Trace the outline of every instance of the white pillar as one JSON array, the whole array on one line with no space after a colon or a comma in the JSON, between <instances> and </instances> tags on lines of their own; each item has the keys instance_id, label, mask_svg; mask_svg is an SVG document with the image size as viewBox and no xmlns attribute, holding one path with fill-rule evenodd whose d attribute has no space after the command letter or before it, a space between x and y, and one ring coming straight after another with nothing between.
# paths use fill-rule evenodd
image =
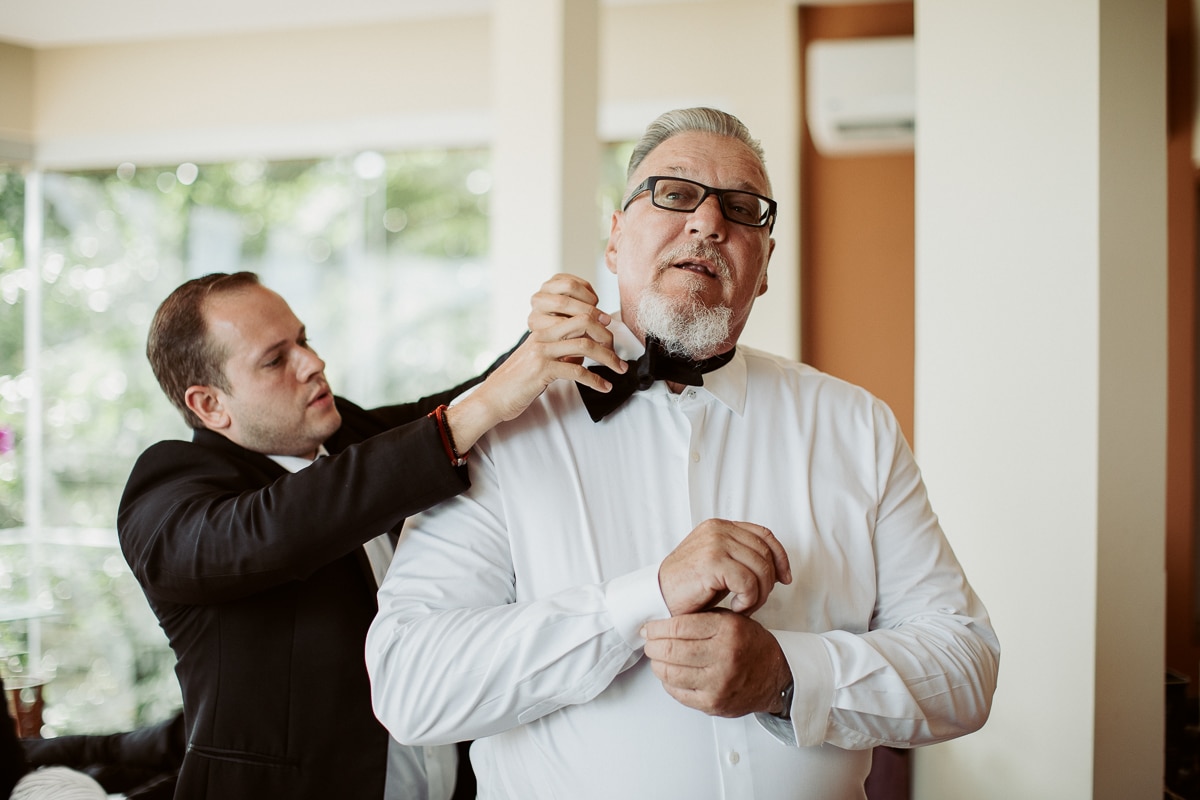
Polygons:
<instances>
[{"instance_id":1,"label":"white pillar","mask_svg":"<svg viewBox=\"0 0 1200 800\"><path fill-rule=\"evenodd\" d=\"M916 4L917 72L916 449L944 526L993 617L1003 648L993 719L976 735L917 752L916 798L1159 798L1163 762L1165 409L1166 405L1165 4L1140 0L921 0Z\"/></svg>"},{"instance_id":2,"label":"white pillar","mask_svg":"<svg viewBox=\"0 0 1200 800\"><path fill-rule=\"evenodd\" d=\"M493 328L498 344L510 343L518 331L524 329L530 295L555 272L570 272L592 279L601 241L596 197L599 163L597 131L598 19L597 0L494 0L492 7L492 81L495 130L492 153L491 254L495 282Z\"/></svg>"},{"instance_id":3,"label":"white pillar","mask_svg":"<svg viewBox=\"0 0 1200 800\"><path fill-rule=\"evenodd\" d=\"M19 451L19 465L24 472L24 536L30 561L33 565L27 599L34 608L49 610L41 602L48 597L44 552L46 495L43 478L45 474L45 422L43 346L44 279L42 269L42 251L45 211L42 188L42 171L34 166L24 173L25 184L23 237L25 284L23 331L26 376L30 378L26 406L24 438ZM37 674L42 674L42 631L40 618L32 615L28 621L28 669Z\"/></svg>"}]
</instances>

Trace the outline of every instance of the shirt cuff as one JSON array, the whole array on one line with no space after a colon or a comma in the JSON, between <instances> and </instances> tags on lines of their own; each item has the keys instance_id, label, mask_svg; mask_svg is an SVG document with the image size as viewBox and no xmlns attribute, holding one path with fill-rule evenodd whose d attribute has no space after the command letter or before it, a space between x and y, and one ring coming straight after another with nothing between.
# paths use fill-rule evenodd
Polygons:
<instances>
[{"instance_id":1,"label":"shirt cuff","mask_svg":"<svg viewBox=\"0 0 1200 800\"><path fill-rule=\"evenodd\" d=\"M643 624L649 620L670 618L670 614L658 583L658 565L653 565L609 581L604 588L605 601L613 621L614 629L632 649L640 649L645 643L639 632Z\"/></svg>"},{"instance_id":2,"label":"shirt cuff","mask_svg":"<svg viewBox=\"0 0 1200 800\"><path fill-rule=\"evenodd\" d=\"M785 746L796 747L797 743L796 733L791 721L768 713L756 713L755 717L760 726L769 734Z\"/></svg>"},{"instance_id":3,"label":"shirt cuff","mask_svg":"<svg viewBox=\"0 0 1200 800\"><path fill-rule=\"evenodd\" d=\"M789 721L770 714L760 713L755 715L758 722L767 732L782 743L791 746L819 746L825 742L831 712L834 692L832 662L821 636L811 633L772 630L790 667L794 682L794 694Z\"/></svg>"}]
</instances>

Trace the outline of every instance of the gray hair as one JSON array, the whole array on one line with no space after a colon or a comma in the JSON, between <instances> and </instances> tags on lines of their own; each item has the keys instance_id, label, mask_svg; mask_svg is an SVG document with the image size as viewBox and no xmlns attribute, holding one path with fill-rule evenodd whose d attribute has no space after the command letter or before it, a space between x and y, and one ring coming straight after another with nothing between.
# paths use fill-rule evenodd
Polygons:
<instances>
[{"instance_id":1,"label":"gray hair","mask_svg":"<svg viewBox=\"0 0 1200 800\"><path fill-rule=\"evenodd\" d=\"M631 177L647 155L666 140L678 134L694 131L711 133L736 139L746 145L757 157L766 172L764 151L759 141L752 137L747 127L733 115L712 108L696 107L665 112L652 122L634 148L627 170L627 180Z\"/></svg>"}]
</instances>

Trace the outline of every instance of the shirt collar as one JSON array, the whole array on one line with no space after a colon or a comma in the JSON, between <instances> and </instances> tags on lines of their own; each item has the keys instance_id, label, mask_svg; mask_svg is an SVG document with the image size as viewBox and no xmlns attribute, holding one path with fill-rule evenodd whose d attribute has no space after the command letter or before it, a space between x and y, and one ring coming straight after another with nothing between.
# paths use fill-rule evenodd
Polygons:
<instances>
[{"instance_id":1,"label":"shirt collar","mask_svg":"<svg viewBox=\"0 0 1200 800\"><path fill-rule=\"evenodd\" d=\"M267 457L274 461L292 473L296 473L308 466L312 464L315 459L311 460L306 458L294 456L267 454ZM317 458L330 455L323 444L318 447Z\"/></svg>"},{"instance_id":2,"label":"shirt collar","mask_svg":"<svg viewBox=\"0 0 1200 800\"><path fill-rule=\"evenodd\" d=\"M705 375L703 386L697 388L702 391L706 390L715 398L739 416L744 415L747 393L747 377L748 371L743 348L739 347L729 363Z\"/></svg>"},{"instance_id":3,"label":"shirt collar","mask_svg":"<svg viewBox=\"0 0 1200 800\"><path fill-rule=\"evenodd\" d=\"M704 374L704 386L694 387L699 391L706 391L729 409L740 416L744 413L747 391L747 367L742 348L739 347L732 360L727 364L711 372ZM645 346L622 321L618 311L607 328L614 334L614 351L624 360L639 358L645 351ZM584 366L594 365L594 361L587 359ZM668 391L664 385L661 390Z\"/></svg>"}]
</instances>

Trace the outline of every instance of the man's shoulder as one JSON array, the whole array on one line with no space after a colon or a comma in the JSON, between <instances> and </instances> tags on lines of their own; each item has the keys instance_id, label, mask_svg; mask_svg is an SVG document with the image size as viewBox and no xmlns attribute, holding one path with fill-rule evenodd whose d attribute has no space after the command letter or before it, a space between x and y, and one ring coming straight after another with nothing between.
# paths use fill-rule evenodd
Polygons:
<instances>
[{"instance_id":1,"label":"man's shoulder","mask_svg":"<svg viewBox=\"0 0 1200 800\"><path fill-rule=\"evenodd\" d=\"M136 491L152 492L161 487L191 480L201 476L208 478L220 475L234 480L235 476L253 476L255 480L267 480L284 470L265 455L248 450L217 433L207 430L195 430L191 441L176 439L162 440L148 447L136 460L126 485L126 496Z\"/></svg>"},{"instance_id":2,"label":"man's shoulder","mask_svg":"<svg viewBox=\"0 0 1200 800\"><path fill-rule=\"evenodd\" d=\"M879 401L870 391L863 387L831 374L824 372L809 364L754 348L739 346L738 350L745 360L747 370L748 390L752 392L765 391L773 388L780 391L788 391L807 396L857 404L873 405Z\"/></svg>"},{"instance_id":3,"label":"man's shoulder","mask_svg":"<svg viewBox=\"0 0 1200 800\"><path fill-rule=\"evenodd\" d=\"M810 364L777 354L751 347L739 345L738 352L745 360L748 372L751 376L764 379L792 379L816 383L833 382L860 389L839 378L824 372Z\"/></svg>"},{"instance_id":4,"label":"man's shoulder","mask_svg":"<svg viewBox=\"0 0 1200 800\"><path fill-rule=\"evenodd\" d=\"M205 429L197 429L192 432L192 440L176 439L166 439L149 446L141 455L137 461L156 460L164 458L177 459L183 461L203 461L226 458L239 458L259 455L240 446L221 434Z\"/></svg>"},{"instance_id":5,"label":"man's shoulder","mask_svg":"<svg viewBox=\"0 0 1200 800\"><path fill-rule=\"evenodd\" d=\"M737 353L746 361L748 369L759 372L763 371L784 374L804 375L821 373L813 367L797 360L756 348L738 344Z\"/></svg>"}]
</instances>

